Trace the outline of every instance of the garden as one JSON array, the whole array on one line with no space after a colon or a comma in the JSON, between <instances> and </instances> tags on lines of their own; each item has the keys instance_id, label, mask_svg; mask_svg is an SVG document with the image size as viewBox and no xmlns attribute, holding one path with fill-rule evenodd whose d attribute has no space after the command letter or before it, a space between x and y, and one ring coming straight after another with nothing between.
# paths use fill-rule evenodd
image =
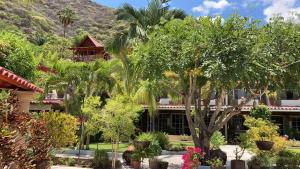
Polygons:
<instances>
[{"instance_id":1,"label":"garden","mask_svg":"<svg viewBox=\"0 0 300 169\"><path fill-rule=\"evenodd\" d=\"M67 7L56 14L64 28L63 36L36 33L36 37L29 37L17 28L0 21L0 66L10 70L45 89L45 93L36 96L35 101L42 103L48 92L55 91L63 103L57 111L41 112L19 112L20 103L16 95L17 90L0 90L0 169L49 169L53 166L73 166L100 169L132 168L137 169L145 168L156 169L222 169L226 168L239 169L300 169L300 150L299 131L295 128L288 137L280 132L280 126L271 119L272 114L270 108L274 99L271 94L287 89L300 90L300 34L300 25L279 17L272 18L272 22L263 24L258 20L253 20L235 13L225 19L218 17L214 18L205 16L199 18L188 16L181 10L171 9L168 4L169 0L150 0L147 8L138 9L126 3L115 11L116 20L123 22L126 29L114 34L105 49L113 56L110 60L99 59L89 62L77 62L72 59L72 54L68 48L77 45L91 33L80 30L75 36L69 37L67 32L75 21L75 12ZM165 132L157 129L155 123L159 113L159 99L166 96L175 104L182 105L189 135L172 136ZM227 144L224 130L229 121L239 114L243 117L242 125L248 129L234 138L234 145ZM232 90L242 89L248 92L239 102L235 102ZM146 110L150 127L143 131L138 125ZM38 69L41 65L50 70L45 72ZM259 98L260 102L256 104L252 101ZM242 111L245 107L250 108L248 112ZM216 101L214 106L210 105L211 100Z\"/></svg>"}]
</instances>

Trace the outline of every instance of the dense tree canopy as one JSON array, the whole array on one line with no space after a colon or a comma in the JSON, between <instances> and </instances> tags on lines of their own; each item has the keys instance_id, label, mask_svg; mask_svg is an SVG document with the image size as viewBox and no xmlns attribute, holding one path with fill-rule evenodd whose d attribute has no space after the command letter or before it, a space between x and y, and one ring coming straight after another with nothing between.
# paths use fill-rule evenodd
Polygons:
<instances>
[{"instance_id":1,"label":"dense tree canopy","mask_svg":"<svg viewBox=\"0 0 300 169\"><path fill-rule=\"evenodd\" d=\"M1 31L0 32L0 66L4 67L12 71L18 75L24 78L32 81L35 79L36 65L34 58L34 46L27 41L23 35L17 32L12 32L4 30L3 30Z\"/></svg>"}]
</instances>

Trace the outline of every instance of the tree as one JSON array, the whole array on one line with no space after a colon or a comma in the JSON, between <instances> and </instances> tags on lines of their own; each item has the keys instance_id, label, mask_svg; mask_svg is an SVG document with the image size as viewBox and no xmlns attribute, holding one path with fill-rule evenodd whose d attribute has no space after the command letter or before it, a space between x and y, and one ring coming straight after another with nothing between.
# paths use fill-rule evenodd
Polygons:
<instances>
[{"instance_id":1,"label":"tree","mask_svg":"<svg viewBox=\"0 0 300 169\"><path fill-rule=\"evenodd\" d=\"M130 97L122 95L118 95L108 100L108 101L104 108L101 112L101 122L102 126L101 129L103 133L104 138L111 141L113 145L114 159L113 157L112 164L113 168L115 169L115 163L118 157L117 157L119 146L119 142L122 141L130 139L130 138L134 133L135 127L134 123L138 116L137 112L141 111L141 107L138 105L134 103L134 102Z\"/></svg>"},{"instance_id":2,"label":"tree","mask_svg":"<svg viewBox=\"0 0 300 169\"><path fill-rule=\"evenodd\" d=\"M76 14L71 8L67 7L65 8L60 10L57 14L61 23L63 26L63 34L65 38L66 36L66 31L68 26L74 23L75 19L75 14Z\"/></svg>"},{"instance_id":3,"label":"tree","mask_svg":"<svg viewBox=\"0 0 300 169\"><path fill-rule=\"evenodd\" d=\"M22 77L31 81L35 80L36 69L36 65L34 57L34 46L27 41L23 35L17 32L12 32L4 30L3 29L0 33L0 66L12 71L18 75Z\"/></svg>"},{"instance_id":4,"label":"tree","mask_svg":"<svg viewBox=\"0 0 300 169\"><path fill-rule=\"evenodd\" d=\"M84 128L84 135L86 135L86 148L88 151L89 147L90 139L90 135L94 135L100 132L100 123L99 125L100 118L100 110L99 108L101 103L100 102L100 97L98 96L90 96L85 99L81 109L83 116L84 121L85 119ZM81 142L83 143L83 138Z\"/></svg>"},{"instance_id":5,"label":"tree","mask_svg":"<svg viewBox=\"0 0 300 169\"><path fill-rule=\"evenodd\" d=\"M210 139L213 133L219 130L234 116L240 113L241 109L244 105L265 92L271 86L278 86L281 82L277 79L282 76L286 76L291 72L283 66L292 62L288 59L280 57L283 53L278 51L272 55L268 52L270 47L275 49L277 44L271 44L265 30L268 26L262 28L257 26L257 21L249 22L247 18L244 18L234 14L223 23L220 17L214 20L209 17L203 17L196 19L189 17L184 20L173 20L159 28L149 35L149 41L145 44L140 44L134 51L134 55L140 56L143 67L143 74L151 80L155 80L169 87L170 91L175 92L183 97L186 110L185 113L193 140L196 146L200 146L209 156L210 143ZM225 95L229 93L234 89L244 89L249 93L241 103L236 105L224 106ZM298 57L298 50L290 44L293 50L289 49L289 57ZM216 107L211 107L209 103L214 93L216 101ZM297 37L292 34L286 34L291 40ZM192 114L192 105L195 104L195 110ZM271 46L265 46L266 42ZM280 59L284 60L285 64L283 63ZM204 122L209 119L209 123Z\"/></svg>"}]
</instances>

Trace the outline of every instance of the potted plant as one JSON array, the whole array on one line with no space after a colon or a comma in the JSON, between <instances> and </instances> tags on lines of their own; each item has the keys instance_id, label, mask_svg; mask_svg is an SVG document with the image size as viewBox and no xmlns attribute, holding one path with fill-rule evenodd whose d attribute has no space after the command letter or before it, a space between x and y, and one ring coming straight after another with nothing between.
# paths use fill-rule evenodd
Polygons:
<instances>
[{"instance_id":1,"label":"potted plant","mask_svg":"<svg viewBox=\"0 0 300 169\"><path fill-rule=\"evenodd\" d=\"M243 160L241 160L243 155L244 155L246 149L251 147L252 144L251 143L248 138L248 135L246 134L242 134L238 137L239 141L239 148L237 147L234 152L235 156L235 160L232 160L231 163L231 168L234 169L244 169L246 168L245 163L245 161Z\"/></svg>"},{"instance_id":2,"label":"potted plant","mask_svg":"<svg viewBox=\"0 0 300 169\"><path fill-rule=\"evenodd\" d=\"M259 131L259 134L258 132L260 139L261 140L257 140L256 143L257 146L259 150L264 150L268 151L272 149L274 144L274 142L270 141L271 139L271 137L269 133L264 131Z\"/></svg>"},{"instance_id":3,"label":"potted plant","mask_svg":"<svg viewBox=\"0 0 300 169\"><path fill-rule=\"evenodd\" d=\"M138 152L140 151L135 150L131 155L131 161L130 159L131 167L135 169L140 169L141 167L142 157L142 153Z\"/></svg>"},{"instance_id":4,"label":"potted plant","mask_svg":"<svg viewBox=\"0 0 300 169\"><path fill-rule=\"evenodd\" d=\"M182 158L184 161L182 169L197 169L200 165L201 164L200 160L204 157L204 153L202 151L199 147L188 147L186 148L186 152L187 153L183 154Z\"/></svg>"},{"instance_id":5,"label":"potted plant","mask_svg":"<svg viewBox=\"0 0 300 169\"><path fill-rule=\"evenodd\" d=\"M223 164L222 160L218 158L214 158L214 159L209 160L206 162L210 165L211 169L224 169L227 168L223 166Z\"/></svg>"},{"instance_id":6,"label":"potted plant","mask_svg":"<svg viewBox=\"0 0 300 169\"><path fill-rule=\"evenodd\" d=\"M146 157L149 158L149 167L152 169L163 169L168 167L168 162L164 162L158 159L156 159L156 156L160 155L162 150L161 149L161 148L158 143L151 143L151 144L146 150Z\"/></svg>"}]
</instances>

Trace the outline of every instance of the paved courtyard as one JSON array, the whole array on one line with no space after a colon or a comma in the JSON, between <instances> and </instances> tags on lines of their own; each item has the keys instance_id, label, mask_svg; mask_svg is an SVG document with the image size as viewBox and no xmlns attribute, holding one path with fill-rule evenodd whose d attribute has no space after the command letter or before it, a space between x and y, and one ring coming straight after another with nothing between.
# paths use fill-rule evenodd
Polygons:
<instances>
[{"instance_id":1,"label":"paved courtyard","mask_svg":"<svg viewBox=\"0 0 300 169\"><path fill-rule=\"evenodd\" d=\"M166 155L162 155L158 157L158 158L163 160L169 162L169 169L180 169L182 164L182 160L181 157L183 152L180 153L176 155L173 154L167 155L169 153L163 153ZM227 162L227 169L230 169L230 161L235 158L234 154L234 150L238 147L234 145L224 145L226 146L221 146L222 151L226 152L228 161ZM57 166L53 166L51 169L79 169L81 168L71 167ZM76 158L78 157L74 154L57 154L57 156L64 157ZM245 160L249 160L253 155L250 153L246 151L242 159ZM92 153L87 153L83 155L82 158L93 158L93 157ZM142 164L143 168L147 169L148 167L148 161L146 158ZM130 168L124 166L123 168L125 169ZM119 156L121 161L122 161L121 156L120 154Z\"/></svg>"}]
</instances>

